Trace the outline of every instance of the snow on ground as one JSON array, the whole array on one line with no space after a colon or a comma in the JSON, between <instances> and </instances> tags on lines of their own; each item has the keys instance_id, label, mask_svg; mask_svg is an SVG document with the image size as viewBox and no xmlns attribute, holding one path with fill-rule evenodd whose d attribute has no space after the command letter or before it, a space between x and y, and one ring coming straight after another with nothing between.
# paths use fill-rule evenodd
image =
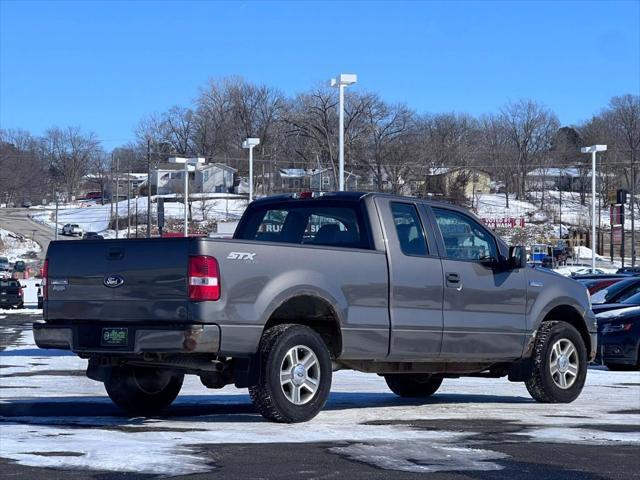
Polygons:
<instances>
[{"instance_id":1,"label":"snow on ground","mask_svg":"<svg viewBox=\"0 0 640 480\"><path fill-rule=\"evenodd\" d=\"M516 200L514 195L510 195L509 202L509 207L506 206L506 199L504 194L479 194L477 197L477 215L482 218L527 217L538 211L536 206L526 201Z\"/></svg>"},{"instance_id":2,"label":"snow on ground","mask_svg":"<svg viewBox=\"0 0 640 480\"><path fill-rule=\"evenodd\" d=\"M523 385L502 379L446 379L440 391L430 399L420 401L401 399L390 393L380 376L346 371L335 372L331 397L324 411L310 422L294 425L268 423L253 411L247 392L230 386L213 391L202 386L196 377L187 376L181 395L166 416L153 418L119 416L105 394L103 386L82 376L87 362L64 351L35 349L30 330L21 334L15 346L0 353L2 398L0 402L0 413L16 405L22 408L21 416L2 416L0 456L28 466L73 469L87 469L174 475L211 471L216 468L209 455L199 455L197 444L333 442L333 453L385 469L418 472L477 470L500 470L505 454L491 450L470 430L422 429L411 425L418 421L459 420L472 424L475 420L509 422L522 427L522 442L587 443L602 445L640 445L640 435L624 426L640 423L640 416L628 410L640 409L640 372L610 372L600 368L590 369L583 395L572 404L539 404L532 401ZM41 408L54 412L60 403L59 414L42 414ZM60 376L67 370L70 376Z\"/></svg>"},{"instance_id":3,"label":"snow on ground","mask_svg":"<svg viewBox=\"0 0 640 480\"><path fill-rule=\"evenodd\" d=\"M536 205L527 201L515 200L515 194L510 194L508 209L504 194L478 194L477 199L477 206L478 216L482 218L524 217L529 220L536 221L554 220L554 217L559 217L560 207L560 193L556 191L544 191L544 208L551 214L551 218L538 207L542 199L542 192L527 192L532 198L536 199ZM570 226L591 226L591 196L587 194L586 205L580 204L580 194L575 192L562 192L562 222L565 229ZM608 200L603 200L601 211L596 213L601 216L601 228L610 228ZM631 225L630 204L626 206L625 229L631 231ZM640 224L640 209L636 209L636 224ZM559 229L556 224L554 228Z\"/></svg>"},{"instance_id":4,"label":"snow on ground","mask_svg":"<svg viewBox=\"0 0 640 480\"><path fill-rule=\"evenodd\" d=\"M146 216L147 208L147 197L131 198L129 205L126 199L113 205L109 204L102 205L92 202L88 202L74 208L66 208L58 211L58 229L68 223L77 224L85 231L103 232L107 230L111 219L116 217L121 218L121 222L126 221L128 210L133 218L136 213L136 204L138 216ZM195 200L191 202L191 216L194 221L216 220L218 221L237 220L245 210L247 202L246 197L228 194L221 194L219 198L204 200ZM167 197L164 204L165 218L183 219L184 215L184 203L171 201ZM55 210L41 210L36 213L32 213L31 217L34 221L55 228ZM157 217L157 203L153 202L151 214L155 221Z\"/></svg>"},{"instance_id":5,"label":"snow on ground","mask_svg":"<svg viewBox=\"0 0 640 480\"><path fill-rule=\"evenodd\" d=\"M35 241L25 238L10 231L0 228L0 239L2 243L0 246L0 256L8 257L9 262L13 263L18 260L29 260L26 254L31 251L38 252L42 249Z\"/></svg>"}]
</instances>

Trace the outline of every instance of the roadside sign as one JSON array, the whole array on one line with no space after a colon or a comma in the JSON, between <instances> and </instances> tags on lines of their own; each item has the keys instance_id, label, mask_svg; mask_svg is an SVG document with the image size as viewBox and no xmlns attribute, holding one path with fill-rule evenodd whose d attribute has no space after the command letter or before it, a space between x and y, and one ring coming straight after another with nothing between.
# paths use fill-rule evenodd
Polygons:
<instances>
[{"instance_id":1,"label":"roadside sign","mask_svg":"<svg viewBox=\"0 0 640 480\"><path fill-rule=\"evenodd\" d=\"M612 204L610 207L610 225L621 225L624 219L623 214L624 216L624 209L623 205L619 204Z\"/></svg>"},{"instance_id":2,"label":"roadside sign","mask_svg":"<svg viewBox=\"0 0 640 480\"><path fill-rule=\"evenodd\" d=\"M612 227L612 243L615 245L621 245L622 243L622 237L623 229L622 225L617 225Z\"/></svg>"}]
</instances>

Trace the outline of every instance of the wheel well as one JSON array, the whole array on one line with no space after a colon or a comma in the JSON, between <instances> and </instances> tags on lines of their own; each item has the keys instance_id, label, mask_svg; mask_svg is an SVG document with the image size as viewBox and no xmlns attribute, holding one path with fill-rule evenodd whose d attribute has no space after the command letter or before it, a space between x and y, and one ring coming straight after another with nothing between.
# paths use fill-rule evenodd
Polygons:
<instances>
[{"instance_id":1,"label":"wheel well","mask_svg":"<svg viewBox=\"0 0 640 480\"><path fill-rule=\"evenodd\" d=\"M568 305L562 305L553 308L546 316L543 321L553 321L551 320L563 321L575 327L580 334L589 353L591 350L591 339L584 320L578 311L574 308Z\"/></svg>"},{"instance_id":2,"label":"wheel well","mask_svg":"<svg viewBox=\"0 0 640 480\"><path fill-rule=\"evenodd\" d=\"M276 325L288 323L304 325L308 326L321 335L333 358L338 358L342 349L342 343L340 327L338 318L332 306L326 301L318 297L310 295L302 295L288 299L273 312L265 326L265 330Z\"/></svg>"}]
</instances>

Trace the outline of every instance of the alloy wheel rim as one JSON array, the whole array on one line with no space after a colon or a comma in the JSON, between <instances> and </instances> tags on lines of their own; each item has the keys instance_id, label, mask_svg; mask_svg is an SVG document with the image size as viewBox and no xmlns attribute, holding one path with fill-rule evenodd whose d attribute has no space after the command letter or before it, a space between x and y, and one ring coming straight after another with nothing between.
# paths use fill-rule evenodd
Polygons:
<instances>
[{"instance_id":1,"label":"alloy wheel rim","mask_svg":"<svg viewBox=\"0 0 640 480\"><path fill-rule=\"evenodd\" d=\"M550 373L555 385L562 389L568 389L572 387L578 377L579 367L579 362L577 349L571 340L564 338L555 342L550 350L549 367Z\"/></svg>"},{"instance_id":2,"label":"alloy wheel rim","mask_svg":"<svg viewBox=\"0 0 640 480\"><path fill-rule=\"evenodd\" d=\"M319 387L321 374L319 361L316 355L309 347L302 345L297 345L287 351L281 364L280 373L280 379L281 389L287 399L295 405L302 405L307 403L313 399Z\"/></svg>"}]
</instances>

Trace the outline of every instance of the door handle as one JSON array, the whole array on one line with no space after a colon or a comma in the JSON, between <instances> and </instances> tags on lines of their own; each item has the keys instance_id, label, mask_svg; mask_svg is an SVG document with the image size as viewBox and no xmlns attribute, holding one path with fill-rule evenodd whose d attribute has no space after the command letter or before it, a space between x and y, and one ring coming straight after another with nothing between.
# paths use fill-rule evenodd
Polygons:
<instances>
[{"instance_id":1,"label":"door handle","mask_svg":"<svg viewBox=\"0 0 640 480\"><path fill-rule=\"evenodd\" d=\"M113 248L109 248L107 255L107 259L110 260L121 260L124 256L124 248L114 247Z\"/></svg>"},{"instance_id":2,"label":"door handle","mask_svg":"<svg viewBox=\"0 0 640 480\"><path fill-rule=\"evenodd\" d=\"M446 283L447 287L451 288L455 288L457 291L461 291L463 287L462 283L461 282L460 275L457 273L452 273L452 272L446 274Z\"/></svg>"}]
</instances>

